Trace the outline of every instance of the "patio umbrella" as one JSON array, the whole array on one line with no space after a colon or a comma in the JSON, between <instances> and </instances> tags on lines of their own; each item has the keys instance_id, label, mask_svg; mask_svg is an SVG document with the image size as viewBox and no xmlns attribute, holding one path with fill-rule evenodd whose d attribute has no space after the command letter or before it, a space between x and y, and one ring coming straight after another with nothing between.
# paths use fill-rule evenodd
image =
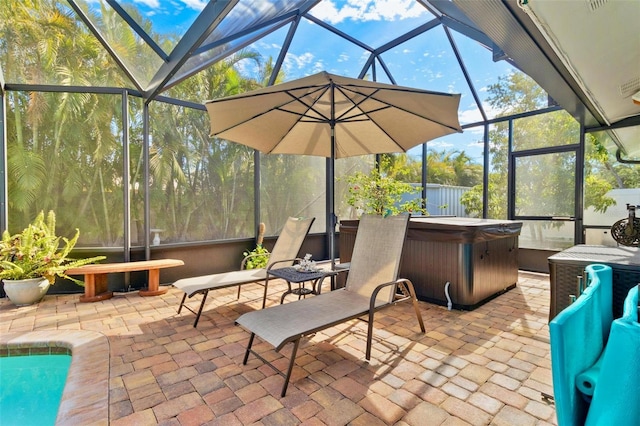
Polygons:
<instances>
[{"instance_id":1,"label":"patio umbrella","mask_svg":"<svg viewBox=\"0 0 640 426\"><path fill-rule=\"evenodd\" d=\"M211 121L211 135L216 137L243 144L268 154L289 154L323 156L332 159L328 163L329 186L327 190L327 227L329 236L329 254L333 264L335 251L334 244L335 219L334 206L334 159L371 154L405 152L415 146L444 135L462 131L458 119L459 94L449 94L349 78L322 72L314 75L234 96L205 102Z\"/></svg>"}]
</instances>

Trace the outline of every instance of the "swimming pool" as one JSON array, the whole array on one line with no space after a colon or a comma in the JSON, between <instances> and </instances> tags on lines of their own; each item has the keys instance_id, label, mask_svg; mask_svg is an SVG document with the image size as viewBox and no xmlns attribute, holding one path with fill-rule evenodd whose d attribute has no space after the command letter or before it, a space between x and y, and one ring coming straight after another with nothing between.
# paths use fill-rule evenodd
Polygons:
<instances>
[{"instance_id":1,"label":"swimming pool","mask_svg":"<svg viewBox=\"0 0 640 426\"><path fill-rule=\"evenodd\" d=\"M71 426L84 425L107 426L109 422L109 342L106 336L100 333L86 330L43 330L23 333L0 333L0 357L17 355L50 354L72 354L69 368L57 415L54 421L56 426ZM2 417L0 424L5 425L4 413L0 413Z\"/></svg>"},{"instance_id":2,"label":"swimming pool","mask_svg":"<svg viewBox=\"0 0 640 426\"><path fill-rule=\"evenodd\" d=\"M55 425L56 420L69 368L71 364L71 354L37 354L22 356L16 356L0 357L0 418L3 425L30 426Z\"/></svg>"}]
</instances>

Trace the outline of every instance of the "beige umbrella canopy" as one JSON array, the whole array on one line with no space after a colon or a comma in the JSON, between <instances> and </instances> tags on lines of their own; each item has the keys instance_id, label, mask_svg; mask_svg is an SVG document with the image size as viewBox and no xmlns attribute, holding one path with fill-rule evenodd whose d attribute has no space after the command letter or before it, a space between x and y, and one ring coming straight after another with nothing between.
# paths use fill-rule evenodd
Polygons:
<instances>
[{"instance_id":1,"label":"beige umbrella canopy","mask_svg":"<svg viewBox=\"0 0 640 426\"><path fill-rule=\"evenodd\" d=\"M268 154L291 154L321 156L333 159L372 154L405 152L415 146L448 134L462 131L458 119L459 94L449 94L349 78L322 72L300 79L234 96L205 102L211 121L211 135L216 137L243 144ZM333 162L330 160L327 172L330 177L327 200L327 230L335 229L333 174ZM334 259L334 245L333 232L329 232L329 258Z\"/></svg>"},{"instance_id":2,"label":"beige umbrella canopy","mask_svg":"<svg viewBox=\"0 0 640 426\"><path fill-rule=\"evenodd\" d=\"M211 121L211 135L246 145L265 153L310 155L337 158L373 154L404 152L415 146L435 138L455 132L461 132L458 116L459 94L448 94L348 78L323 72L308 77L230 97L205 102Z\"/></svg>"}]
</instances>

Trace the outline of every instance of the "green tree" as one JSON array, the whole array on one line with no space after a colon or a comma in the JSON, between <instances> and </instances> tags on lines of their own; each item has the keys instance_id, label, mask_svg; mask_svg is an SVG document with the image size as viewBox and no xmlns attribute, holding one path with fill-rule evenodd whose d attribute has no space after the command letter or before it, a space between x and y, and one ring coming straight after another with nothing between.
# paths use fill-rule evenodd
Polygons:
<instances>
[{"instance_id":1,"label":"green tree","mask_svg":"<svg viewBox=\"0 0 640 426\"><path fill-rule=\"evenodd\" d=\"M247 235L247 223L253 223L253 151L245 146L210 137L205 130L209 127L207 113L154 101L151 121L153 141L150 150L150 169L154 178L150 188L153 227L165 229L165 238L174 241L185 241L205 238L209 239L230 238ZM182 99L190 97L201 99L213 99L232 95L259 87L258 83L241 75L238 70L240 62L250 61L260 64L261 58L255 52L243 51L198 73L170 90L172 96Z\"/></svg>"},{"instance_id":2,"label":"green tree","mask_svg":"<svg viewBox=\"0 0 640 426\"><path fill-rule=\"evenodd\" d=\"M164 229L163 238L178 241L246 236L253 219L253 151L243 146L211 138L207 135L208 117L203 111L156 101L151 102L150 188L144 188L142 100L130 96L128 123L122 121L121 95L102 95L94 93L7 92L9 119L7 124L9 212L12 227L24 227L37 211L54 209L61 229L82 228L81 244L120 245L123 237L123 199L124 191L122 142L125 129L129 132L131 166L132 218L139 235L143 228L144 191L149 191L153 209L151 226ZM86 86L133 87L106 50L81 21L64 3L50 0L0 0L0 57L7 80L20 83ZM166 93L178 99L192 99L197 102L247 91L261 86L263 81L245 77L239 71L242 61L252 61L262 67L260 56L248 50L235 54L172 88ZM158 58L111 8L101 5L97 14L84 5L86 15L101 29L115 51L141 80L155 71ZM139 24L167 51L175 42L175 35L154 33L150 22L125 5Z\"/></svg>"},{"instance_id":3,"label":"green tree","mask_svg":"<svg viewBox=\"0 0 640 426\"><path fill-rule=\"evenodd\" d=\"M117 208L122 192L121 133L113 129L122 129L119 104L115 107L110 96L91 93L39 93L9 92L9 110L7 126L9 213L11 227L23 227L39 210L54 210L58 212L60 228L68 232L76 227L83 228L82 241L95 243L112 244L122 238L122 209ZM126 81L105 50L82 22L60 2L43 0L27 2L4 0L0 12L0 56L9 80L31 84L84 85L114 85L125 87Z\"/></svg>"},{"instance_id":4,"label":"green tree","mask_svg":"<svg viewBox=\"0 0 640 426\"><path fill-rule=\"evenodd\" d=\"M427 154L427 181L430 183L435 183L443 185L462 186L473 186L482 182L482 165L475 163L464 151L452 150L444 150L440 151L434 150L430 150Z\"/></svg>"},{"instance_id":5,"label":"green tree","mask_svg":"<svg viewBox=\"0 0 640 426\"><path fill-rule=\"evenodd\" d=\"M640 169L639 165L618 163L613 153L606 148L608 144L613 146L610 136L607 132L586 133L585 173L585 177L591 177L594 187L587 186L593 194L585 194L585 197L589 196L596 197L603 192L615 188L636 188L640 187ZM602 203L602 200L597 200L592 204L596 210L604 212L604 210L598 210ZM600 192L593 188L601 188ZM605 211L608 204L604 205Z\"/></svg>"},{"instance_id":6,"label":"green tree","mask_svg":"<svg viewBox=\"0 0 640 426\"><path fill-rule=\"evenodd\" d=\"M556 215L561 214L572 215L575 208L573 204L574 197L573 190L575 159L572 155L535 155L526 157L519 157L516 172L521 174L516 189L516 209L520 214L531 215ZM563 111L559 111L513 120L513 150L532 149L578 143L579 137L579 126L573 118ZM521 73L514 73L506 77L501 77L497 83L489 87L489 104L500 112L500 117L538 109L545 106L547 99L546 93L529 77ZM494 124L489 133L489 149L490 157L488 214L490 218L503 219L507 218L507 199L506 194L508 170L508 140L509 130L507 121ZM604 194L611 188L607 183L607 179L600 175L594 175L585 181L585 207L592 206L599 210L606 209L613 201ZM480 186L476 186L464 196L462 202L469 213L476 216L482 216L482 190ZM587 157L598 163L595 152ZM548 200L553 200L551 205L544 204Z\"/></svg>"}]
</instances>

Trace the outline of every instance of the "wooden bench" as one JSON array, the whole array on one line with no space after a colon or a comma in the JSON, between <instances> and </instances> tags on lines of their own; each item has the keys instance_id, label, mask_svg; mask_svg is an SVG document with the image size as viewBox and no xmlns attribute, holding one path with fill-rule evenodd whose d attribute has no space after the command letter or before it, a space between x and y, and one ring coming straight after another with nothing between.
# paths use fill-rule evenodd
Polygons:
<instances>
[{"instance_id":1,"label":"wooden bench","mask_svg":"<svg viewBox=\"0 0 640 426\"><path fill-rule=\"evenodd\" d=\"M140 296L152 296L164 294L168 290L159 288L159 269L185 265L182 260L172 259L159 259L154 260L130 262L101 264L92 264L66 270L66 275L84 275L85 293L80 298L80 302L95 302L108 299L113 296L113 292L108 291L107 273L119 273L139 271L148 271L148 287L139 291Z\"/></svg>"}]
</instances>

